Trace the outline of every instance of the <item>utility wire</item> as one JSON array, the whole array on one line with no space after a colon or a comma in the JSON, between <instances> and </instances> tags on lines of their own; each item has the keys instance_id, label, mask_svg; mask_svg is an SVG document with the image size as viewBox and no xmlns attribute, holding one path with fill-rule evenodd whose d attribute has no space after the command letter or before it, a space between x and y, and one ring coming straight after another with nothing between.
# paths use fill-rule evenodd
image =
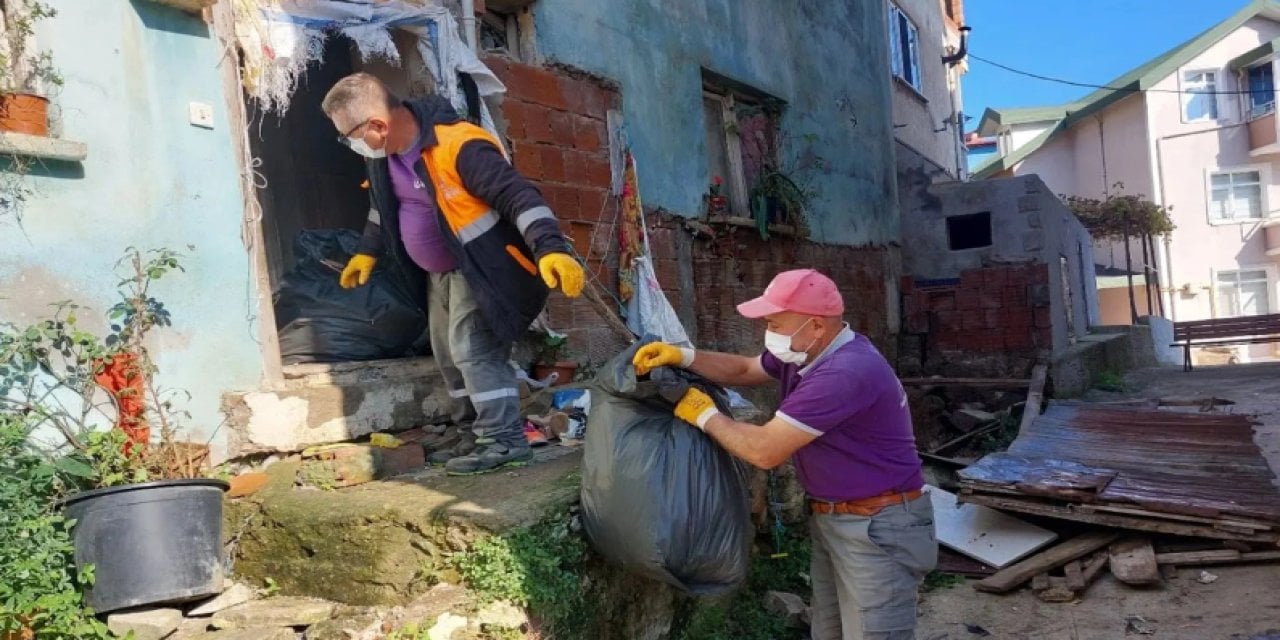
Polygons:
<instances>
[{"instance_id":1,"label":"utility wire","mask_svg":"<svg viewBox=\"0 0 1280 640\"><path fill-rule=\"evenodd\" d=\"M1040 74L1019 69L969 53L968 57L1012 73L1044 81L1085 88L1101 89L1119 92L1134 93L1154 93L1200 95L1242 95L1265 94L1267 90L1211 91L1164 89L1138 89L1127 87L1118 87L1074 81Z\"/></svg>"}]
</instances>

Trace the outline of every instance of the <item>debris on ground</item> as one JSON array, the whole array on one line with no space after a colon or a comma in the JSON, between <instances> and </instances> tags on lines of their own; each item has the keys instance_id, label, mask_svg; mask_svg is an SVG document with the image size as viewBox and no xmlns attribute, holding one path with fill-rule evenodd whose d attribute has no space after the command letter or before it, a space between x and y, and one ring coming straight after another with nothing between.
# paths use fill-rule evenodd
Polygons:
<instances>
[{"instance_id":1,"label":"debris on ground","mask_svg":"<svg viewBox=\"0 0 1280 640\"><path fill-rule=\"evenodd\" d=\"M332 618L337 607L335 603L313 598L282 596L248 602L216 613L210 620L210 626L216 629L242 629L258 627L306 627Z\"/></svg>"},{"instance_id":2,"label":"debris on ground","mask_svg":"<svg viewBox=\"0 0 1280 640\"><path fill-rule=\"evenodd\" d=\"M182 612L176 609L166 608L110 614L107 619L108 627L112 634L122 638L131 637L135 640L160 640L167 637L178 629L183 620Z\"/></svg>"},{"instance_id":3,"label":"debris on ground","mask_svg":"<svg viewBox=\"0 0 1280 640\"><path fill-rule=\"evenodd\" d=\"M217 596L198 605L187 612L187 617L194 618L211 616L219 612L255 599L257 595L255 589L238 582L233 584Z\"/></svg>"},{"instance_id":4,"label":"debris on ground","mask_svg":"<svg viewBox=\"0 0 1280 640\"><path fill-rule=\"evenodd\" d=\"M810 615L810 608L800 596L790 593L775 591L769 591L764 594L763 603L765 610L785 620L788 626L795 629L804 629L809 627Z\"/></svg>"},{"instance_id":5,"label":"debris on ground","mask_svg":"<svg viewBox=\"0 0 1280 640\"><path fill-rule=\"evenodd\" d=\"M956 495L935 487L927 487L934 509L936 534L939 544L993 567L1001 568L1053 542L1057 537L1056 533L1014 517L980 505L958 503Z\"/></svg>"},{"instance_id":6,"label":"debris on ground","mask_svg":"<svg viewBox=\"0 0 1280 640\"><path fill-rule=\"evenodd\" d=\"M1212 584L1218 580L1218 576L1214 574L1207 571L1201 571L1197 579L1198 582L1202 584Z\"/></svg>"},{"instance_id":7,"label":"debris on ground","mask_svg":"<svg viewBox=\"0 0 1280 640\"><path fill-rule=\"evenodd\" d=\"M1126 635L1136 634L1141 635L1152 635L1156 633L1156 629L1151 623L1152 621L1146 619L1141 616L1132 615L1126 617L1126 627L1125 631Z\"/></svg>"}]
</instances>

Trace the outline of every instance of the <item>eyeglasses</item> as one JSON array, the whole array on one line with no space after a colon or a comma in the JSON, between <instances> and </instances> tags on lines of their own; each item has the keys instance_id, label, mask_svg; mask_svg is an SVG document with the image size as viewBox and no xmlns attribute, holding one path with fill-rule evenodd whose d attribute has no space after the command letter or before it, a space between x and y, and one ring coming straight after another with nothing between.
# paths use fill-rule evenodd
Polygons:
<instances>
[{"instance_id":1,"label":"eyeglasses","mask_svg":"<svg viewBox=\"0 0 1280 640\"><path fill-rule=\"evenodd\" d=\"M351 143L350 138L354 133L368 124L373 118L367 118L337 138L337 141L349 147Z\"/></svg>"}]
</instances>

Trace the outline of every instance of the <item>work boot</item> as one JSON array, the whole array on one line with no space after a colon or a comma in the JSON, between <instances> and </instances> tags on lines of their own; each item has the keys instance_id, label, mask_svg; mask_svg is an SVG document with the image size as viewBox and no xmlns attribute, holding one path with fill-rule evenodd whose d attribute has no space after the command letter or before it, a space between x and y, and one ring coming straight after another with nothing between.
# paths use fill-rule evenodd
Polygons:
<instances>
[{"instance_id":1,"label":"work boot","mask_svg":"<svg viewBox=\"0 0 1280 640\"><path fill-rule=\"evenodd\" d=\"M460 439L453 445L434 452L428 456L428 463L433 466L439 466L446 465L449 461L469 454L476 449L477 443L477 438L474 433L469 429L465 429L459 434Z\"/></svg>"},{"instance_id":2,"label":"work boot","mask_svg":"<svg viewBox=\"0 0 1280 640\"><path fill-rule=\"evenodd\" d=\"M520 442L502 443L487 439L479 439L475 450L469 454L449 460L445 467L447 475L475 475L489 472L504 468L526 466L533 458L532 450L522 437Z\"/></svg>"}]
</instances>

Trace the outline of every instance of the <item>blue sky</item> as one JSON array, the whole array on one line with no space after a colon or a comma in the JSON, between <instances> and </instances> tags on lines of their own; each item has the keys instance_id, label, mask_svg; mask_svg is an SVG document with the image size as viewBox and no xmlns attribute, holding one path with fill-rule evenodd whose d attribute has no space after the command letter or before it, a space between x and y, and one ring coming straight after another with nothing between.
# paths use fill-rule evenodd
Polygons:
<instances>
[{"instance_id":1,"label":"blue sky","mask_svg":"<svg viewBox=\"0 0 1280 640\"><path fill-rule=\"evenodd\" d=\"M1044 0L965 0L965 21L974 28L970 41L970 52L1015 68L1074 81L1103 84L1218 23L1246 5L1248 0L1072 0L1063 3ZM1068 102L1086 94L1091 90L1022 77L971 58L969 72L963 79L964 111L972 117L965 130L973 130L986 107L1033 106Z\"/></svg>"}]
</instances>

